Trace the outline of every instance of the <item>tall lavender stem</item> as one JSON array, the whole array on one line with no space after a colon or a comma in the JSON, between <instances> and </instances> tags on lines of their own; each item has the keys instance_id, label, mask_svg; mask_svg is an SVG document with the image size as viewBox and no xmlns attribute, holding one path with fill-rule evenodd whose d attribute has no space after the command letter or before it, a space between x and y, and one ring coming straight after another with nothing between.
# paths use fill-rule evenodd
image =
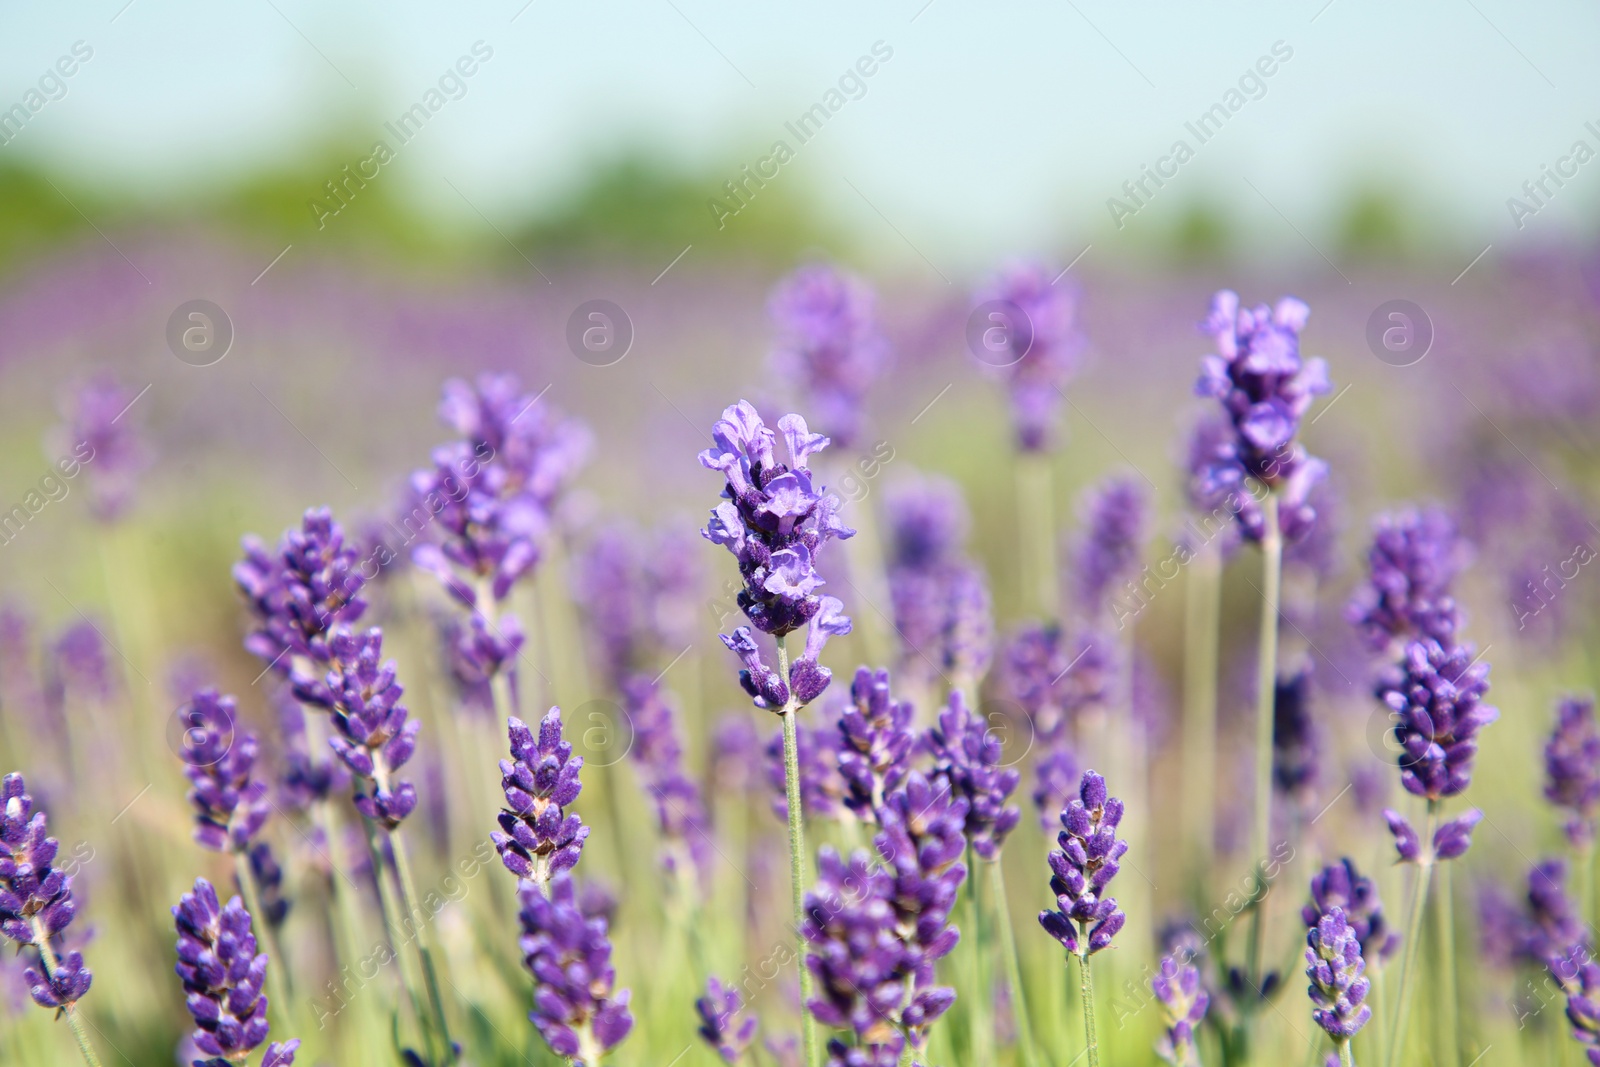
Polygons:
<instances>
[{"instance_id":1,"label":"tall lavender stem","mask_svg":"<svg viewBox=\"0 0 1600 1067\"><path fill-rule=\"evenodd\" d=\"M299 1020L291 998L286 975L287 963L272 931L272 924L266 920L267 911L261 906L260 894L248 854L241 851L235 853L235 870L247 911L253 916L260 916L261 944L278 965L267 969L267 980L270 989L269 1010L275 1009L280 1015L279 1022L300 1033Z\"/></svg>"},{"instance_id":2,"label":"tall lavender stem","mask_svg":"<svg viewBox=\"0 0 1600 1067\"><path fill-rule=\"evenodd\" d=\"M1459 1067L1459 1055L1456 1037L1458 1020L1457 983L1455 959L1452 897L1450 866L1440 863L1439 868L1434 913L1435 933L1440 955L1440 1008L1438 1024L1440 1045L1439 1064L1443 1067Z\"/></svg>"},{"instance_id":3,"label":"tall lavender stem","mask_svg":"<svg viewBox=\"0 0 1600 1067\"><path fill-rule=\"evenodd\" d=\"M1255 794L1256 814L1253 839L1253 862L1264 860L1268 854L1270 843L1274 712L1281 575L1282 547L1277 497L1269 491L1262 502L1263 532L1260 543L1263 563L1263 602L1258 645L1256 708L1256 767Z\"/></svg>"},{"instance_id":4,"label":"tall lavender stem","mask_svg":"<svg viewBox=\"0 0 1600 1067\"><path fill-rule=\"evenodd\" d=\"M1208 870L1215 837L1215 776L1218 650L1219 646L1221 558L1215 547L1200 545L1187 579L1185 632L1183 744L1187 757L1183 767L1185 808L1190 820L1190 835L1198 870Z\"/></svg>"},{"instance_id":5,"label":"tall lavender stem","mask_svg":"<svg viewBox=\"0 0 1600 1067\"><path fill-rule=\"evenodd\" d=\"M1095 1021L1093 985L1088 952L1090 921L1081 922L1081 942L1085 948L1078 955L1081 976L1080 989L1085 1030L1085 1041L1087 1057L1087 1067L1099 1067L1097 1038Z\"/></svg>"},{"instance_id":6,"label":"tall lavender stem","mask_svg":"<svg viewBox=\"0 0 1600 1067\"><path fill-rule=\"evenodd\" d=\"M1425 833L1421 837L1421 851L1417 858L1418 874L1409 911L1408 924L1403 936L1405 945L1396 1004L1396 1016L1390 1039L1386 1063L1390 1067L1398 1067L1409 1024L1411 987L1415 977L1415 963L1426 903L1435 864L1432 842L1438 821L1439 801L1429 800Z\"/></svg>"},{"instance_id":7,"label":"tall lavender stem","mask_svg":"<svg viewBox=\"0 0 1600 1067\"><path fill-rule=\"evenodd\" d=\"M779 714L782 724L790 863L792 910L800 974L801 1004L808 1004L812 996L812 976L804 961L809 947L800 929L805 919L804 888L806 884L805 852L796 718L799 705L792 692ZM817 1039L815 1022L809 1011L802 1010L802 1034L806 1067L817 1067ZM779 678L789 678L789 661L785 634L775 637Z\"/></svg>"},{"instance_id":8,"label":"tall lavender stem","mask_svg":"<svg viewBox=\"0 0 1600 1067\"><path fill-rule=\"evenodd\" d=\"M395 826L388 833L405 914L415 922L415 939L430 1007L443 1048L443 1058L434 1061L443 1065L454 1061L453 1042L445 1012L426 922L416 918L425 914L418 905L419 899L411 872L406 847L399 828Z\"/></svg>"},{"instance_id":9,"label":"tall lavender stem","mask_svg":"<svg viewBox=\"0 0 1600 1067\"><path fill-rule=\"evenodd\" d=\"M63 1004L62 1009L88 1067L102 1067L90 1040L75 1003ZM41 961L47 979L53 981L59 966L57 958L49 942L50 935L41 918L36 916L31 920L36 944L39 950Z\"/></svg>"},{"instance_id":10,"label":"tall lavender stem","mask_svg":"<svg viewBox=\"0 0 1600 1067\"><path fill-rule=\"evenodd\" d=\"M1054 487L1049 455L1043 453L1023 452L1017 456L1016 477L1020 543L1020 566L1023 604L1047 618L1054 618L1057 612L1058 582L1054 530Z\"/></svg>"},{"instance_id":11,"label":"tall lavender stem","mask_svg":"<svg viewBox=\"0 0 1600 1067\"><path fill-rule=\"evenodd\" d=\"M1021 1054L1022 1067L1037 1067L1037 1053L1026 1000L1014 930L1011 922L1001 857L997 856L990 864L1002 951Z\"/></svg>"}]
</instances>

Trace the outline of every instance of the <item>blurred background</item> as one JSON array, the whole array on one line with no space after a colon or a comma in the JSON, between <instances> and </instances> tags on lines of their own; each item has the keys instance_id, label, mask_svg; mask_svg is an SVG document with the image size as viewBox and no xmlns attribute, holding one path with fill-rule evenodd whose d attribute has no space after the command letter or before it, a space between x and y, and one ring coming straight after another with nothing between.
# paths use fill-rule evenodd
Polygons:
<instances>
[{"instance_id":1,"label":"blurred background","mask_svg":"<svg viewBox=\"0 0 1600 1067\"><path fill-rule=\"evenodd\" d=\"M1575 1L1527 8L1499 0L1118 5L1096 0L982 6L956 0L727 6L689 0L419 4L112 0L0 10L0 513L24 502L60 457L64 402L106 372L134 398L122 415L146 440L135 498L115 530L92 519L82 482L44 504L0 548L0 597L26 607L42 648L80 626L129 638L106 659L156 721L183 698L167 680L187 665L240 692L258 678L228 574L246 532L273 538L309 505L328 504L351 528L392 517L407 477L449 433L434 416L443 379L501 369L593 430L593 450L562 514L574 547L609 515L694 529L718 488L694 459L719 411L743 395L769 410L796 398L772 372L768 292L798 264L826 258L870 280L894 367L871 394L868 439L834 461L852 508L876 508L878 487L918 471L945 474L964 488L1002 632L1024 617L1005 396L965 342L976 289L1005 260L1038 256L1079 289L1086 351L1069 390L1063 447L1051 459L1064 538L1073 534L1081 491L1112 471L1131 472L1154 494L1162 543L1178 531L1202 317L1214 289L1234 287L1252 304L1293 292L1313 307L1304 349L1328 358L1335 388L1302 435L1335 472L1316 612L1300 621L1345 740L1323 797L1383 765L1362 655L1339 617L1374 513L1408 499L1445 501L1480 547L1466 599L1479 645L1492 645L1505 719L1478 788L1505 801L1475 860L1519 869L1560 831L1538 808L1538 749L1557 693L1594 683L1584 647L1595 578L1529 615L1528 585L1594 533L1595 419L1600 413L1600 67L1593 62L1600 7ZM63 839L88 839L132 796L138 834L166 835L163 873L136 888L153 912L150 951L166 951L165 903L189 882L179 765L159 788L62 811ZM690 765L706 768L711 713L743 702L712 628L728 562L705 551L708 614L684 663ZM1243 735L1255 607L1244 577L1225 586L1223 723ZM104 1022L133 1048L170 1049L182 1023L181 1002L156 990ZM1155 681L1177 687L1182 603L1171 597L1139 622ZM1118 976L1135 984L1155 928L1183 893L1152 868L1151 907L1130 923L1139 946ZM576 709L605 696L579 665L545 677L541 695ZM1019 856L1011 878L1025 940L1043 883L1038 851ZM591 301L607 301L621 341L598 357L574 339ZM619 954L627 983L655 950L634 941L649 905L623 901ZM558 554L536 608L544 624L575 623ZM1397 349L1380 341L1391 302L1406 301L1420 338ZM1495 1033L1517 1031L1503 982L1466 991L1496 1005ZM836 645L838 675L873 651L864 632ZM689 1015L646 997L642 1015L690 1034ZM616 883L628 874L606 851L593 868ZM213 334L185 347L195 307ZM1036 944L1025 965L1043 975L1055 958ZM1370 838L1362 862L1386 863L1386 841ZM1116 1040L1145 1049L1153 1021ZM893 456L867 473L875 443ZM856 607L883 635L886 615Z\"/></svg>"}]
</instances>

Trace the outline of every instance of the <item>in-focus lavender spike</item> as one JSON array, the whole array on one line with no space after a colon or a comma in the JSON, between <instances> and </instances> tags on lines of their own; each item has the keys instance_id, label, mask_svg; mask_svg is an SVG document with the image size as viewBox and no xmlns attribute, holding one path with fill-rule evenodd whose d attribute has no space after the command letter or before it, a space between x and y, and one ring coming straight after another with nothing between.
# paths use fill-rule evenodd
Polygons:
<instances>
[{"instance_id":1,"label":"in-focus lavender spike","mask_svg":"<svg viewBox=\"0 0 1600 1067\"><path fill-rule=\"evenodd\" d=\"M1338 1043L1348 1042L1370 1019L1373 1011L1364 1002L1371 982L1364 976L1365 968L1360 943L1341 908L1333 907L1310 931L1305 956L1310 984L1308 994L1314 1006L1313 1020Z\"/></svg>"},{"instance_id":2,"label":"in-focus lavender spike","mask_svg":"<svg viewBox=\"0 0 1600 1067\"><path fill-rule=\"evenodd\" d=\"M35 811L22 774L10 773L0 783L0 932L23 947L32 946L40 956L40 967L27 966L23 974L33 1000L44 1008L68 1009L86 994L93 980L78 951L60 953L55 943L77 912L72 893L72 876L54 865L60 847L57 839L47 836L47 817L43 811ZM46 953L55 959L53 966L45 962Z\"/></svg>"},{"instance_id":3,"label":"in-focus lavender spike","mask_svg":"<svg viewBox=\"0 0 1600 1067\"><path fill-rule=\"evenodd\" d=\"M191 1036L197 1049L214 1059L204 1061L204 1067L237 1064L268 1037L267 999L262 990L269 962L266 954L257 955L250 915L237 895L222 906L213 886L201 877L172 910L178 935L176 972L182 981L190 1012L197 1027ZM291 1065L298 1040L269 1047L267 1061Z\"/></svg>"},{"instance_id":4,"label":"in-focus lavender spike","mask_svg":"<svg viewBox=\"0 0 1600 1067\"><path fill-rule=\"evenodd\" d=\"M1093 770L1086 770L1078 794L1059 815L1063 829L1058 838L1060 848L1048 854L1057 909L1039 913L1040 925L1069 952L1084 958L1107 947L1126 922L1126 915L1118 909L1116 899L1104 893L1120 869L1119 861L1127 851L1128 843L1115 835L1124 811L1121 801L1109 796L1104 778Z\"/></svg>"},{"instance_id":5,"label":"in-focus lavender spike","mask_svg":"<svg viewBox=\"0 0 1600 1067\"><path fill-rule=\"evenodd\" d=\"M586 917L579 906L569 872L557 873L550 883L548 896L535 884L524 881L519 888L522 960L534 979L533 1010L529 1017L551 1049L558 1055L592 1065L629 1035L634 1021L629 1009L630 991L616 990L607 922L603 917Z\"/></svg>"},{"instance_id":6,"label":"in-focus lavender spike","mask_svg":"<svg viewBox=\"0 0 1600 1067\"><path fill-rule=\"evenodd\" d=\"M996 858L1005 839L1020 821L1020 808L1005 804L1021 778L1017 768L1001 766L1003 754L1000 738L966 704L959 690L953 691L935 726L927 733L927 747L934 760L934 772L948 781L955 794L968 802L964 831L976 855L988 861Z\"/></svg>"},{"instance_id":7,"label":"in-focus lavender spike","mask_svg":"<svg viewBox=\"0 0 1600 1067\"><path fill-rule=\"evenodd\" d=\"M565 811L581 793L582 756L573 756L571 744L563 739L560 711L553 706L540 723L537 734L515 716L507 720L511 759L499 761L506 805L497 818L501 829L490 834L506 868L519 877L544 886L551 877L574 866L591 831L577 814Z\"/></svg>"}]
</instances>

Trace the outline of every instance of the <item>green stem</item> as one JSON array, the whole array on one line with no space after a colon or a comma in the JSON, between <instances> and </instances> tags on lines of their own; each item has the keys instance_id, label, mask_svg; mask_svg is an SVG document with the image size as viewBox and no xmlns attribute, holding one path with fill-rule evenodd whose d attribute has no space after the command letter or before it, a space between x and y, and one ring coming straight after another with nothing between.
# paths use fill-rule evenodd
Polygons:
<instances>
[{"instance_id":1,"label":"green stem","mask_svg":"<svg viewBox=\"0 0 1600 1067\"><path fill-rule=\"evenodd\" d=\"M88 1067L102 1067L93 1047L84 1024L78 1013L76 1003L64 1005L61 1011L66 1017L85 1061ZM47 978L52 980L58 969L58 961L49 942L49 935L40 919L36 917L32 921L35 943L40 952L41 962Z\"/></svg>"},{"instance_id":2,"label":"green stem","mask_svg":"<svg viewBox=\"0 0 1600 1067\"><path fill-rule=\"evenodd\" d=\"M1192 850L1197 871L1208 870L1215 837L1215 787L1216 729L1221 563L1219 554L1208 545L1198 546L1197 556L1190 568L1186 588L1183 740L1184 744L1183 779L1185 811L1189 818Z\"/></svg>"},{"instance_id":3,"label":"green stem","mask_svg":"<svg viewBox=\"0 0 1600 1067\"><path fill-rule=\"evenodd\" d=\"M1354 1061L1350 1041L1346 1040L1337 1043L1339 1058L1341 1067L1354 1067Z\"/></svg>"},{"instance_id":4,"label":"green stem","mask_svg":"<svg viewBox=\"0 0 1600 1067\"><path fill-rule=\"evenodd\" d=\"M1097 1038L1095 1020L1093 986L1087 947L1090 934L1089 923L1081 923L1081 937L1084 949L1078 956L1080 966L1082 1006L1084 1019L1087 1060L1087 1067L1099 1067Z\"/></svg>"},{"instance_id":5,"label":"green stem","mask_svg":"<svg viewBox=\"0 0 1600 1067\"><path fill-rule=\"evenodd\" d=\"M435 1063L442 1064L453 1062L454 1045L444 1007L431 946L431 935L427 932L431 917L425 917L418 906L418 899L403 838L398 827L388 832L400 886L403 907L415 926L415 939L429 1002L443 1047L444 1057Z\"/></svg>"},{"instance_id":6,"label":"green stem","mask_svg":"<svg viewBox=\"0 0 1600 1067\"><path fill-rule=\"evenodd\" d=\"M987 965L985 946L983 906L981 899L981 879L976 855L969 844L967 851L970 875L968 900L971 915L972 945L972 982L970 1042L969 1046L973 1063L984 1064L992 1062L992 1017L993 988Z\"/></svg>"},{"instance_id":7,"label":"green stem","mask_svg":"<svg viewBox=\"0 0 1600 1067\"><path fill-rule=\"evenodd\" d=\"M797 728L798 705L792 694L779 713L782 724L790 863L792 908L801 991L801 1025L806 1067L816 1067L818 1047L815 1022L807 1007L812 995L811 975L805 964L807 948L801 929L804 919L804 889L806 877L806 859L801 799ZM779 676L788 684L789 662L785 636L777 636L776 641Z\"/></svg>"},{"instance_id":8,"label":"green stem","mask_svg":"<svg viewBox=\"0 0 1600 1067\"><path fill-rule=\"evenodd\" d=\"M1022 1067L1037 1067L1038 1060L1026 1002L1019 958L1010 916L1002 863L998 857L990 863L995 910L999 920L999 935L1021 1055Z\"/></svg>"},{"instance_id":9,"label":"green stem","mask_svg":"<svg viewBox=\"0 0 1600 1067\"><path fill-rule=\"evenodd\" d=\"M1441 863L1438 868L1434 910L1435 936L1439 952L1441 979L1439 995L1440 1007L1439 1029L1440 1067L1458 1067L1460 1061L1457 1040L1457 980L1454 949L1451 878L1449 866Z\"/></svg>"},{"instance_id":10,"label":"green stem","mask_svg":"<svg viewBox=\"0 0 1600 1067\"><path fill-rule=\"evenodd\" d=\"M1282 548L1277 497L1269 491L1262 501L1263 531L1261 541L1264 589L1258 648L1256 710L1256 816L1253 841L1253 863L1265 860L1270 847L1272 784L1272 756Z\"/></svg>"},{"instance_id":11,"label":"green stem","mask_svg":"<svg viewBox=\"0 0 1600 1067\"><path fill-rule=\"evenodd\" d=\"M382 850L379 845L376 826L371 820L362 818L373 876L378 889L385 929L392 951L400 969L401 984L405 988L418 1024L426 1040L431 1031L419 997L416 992L416 985L405 950L406 940L399 925L401 906L395 895L395 891L388 878Z\"/></svg>"},{"instance_id":12,"label":"green stem","mask_svg":"<svg viewBox=\"0 0 1600 1067\"><path fill-rule=\"evenodd\" d=\"M237 852L235 856L236 874L246 907L253 919L253 933L270 959L266 971L266 979L270 989L269 1010L275 1003L278 1007L275 1013L280 1027L280 1033L290 1031L301 1032L304 1028L299 1026L296 1012L293 1008L287 975L288 963L262 905L258 886L247 853Z\"/></svg>"},{"instance_id":13,"label":"green stem","mask_svg":"<svg viewBox=\"0 0 1600 1067\"><path fill-rule=\"evenodd\" d=\"M1053 480L1048 456L1025 452L1017 457L1016 474L1018 520L1021 554L1019 571L1023 585L1022 600L1026 610L1037 611L1048 619L1056 615L1058 598L1054 533Z\"/></svg>"},{"instance_id":14,"label":"green stem","mask_svg":"<svg viewBox=\"0 0 1600 1067\"><path fill-rule=\"evenodd\" d=\"M1396 1014L1386 1060L1387 1067L1399 1067L1409 1022L1411 988L1415 978L1415 965L1427 898L1435 862L1432 852L1432 839L1438 816L1438 802L1430 800L1422 843L1422 852L1418 861L1418 875L1414 886L1407 927L1403 935L1405 939L1400 982L1396 1003Z\"/></svg>"}]
</instances>

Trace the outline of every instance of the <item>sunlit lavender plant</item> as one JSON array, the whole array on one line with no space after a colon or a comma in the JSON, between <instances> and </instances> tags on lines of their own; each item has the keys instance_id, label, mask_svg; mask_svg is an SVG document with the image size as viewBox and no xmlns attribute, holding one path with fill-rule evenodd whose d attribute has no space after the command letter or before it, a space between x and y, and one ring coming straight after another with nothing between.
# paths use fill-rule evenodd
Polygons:
<instances>
[{"instance_id":1,"label":"sunlit lavender plant","mask_svg":"<svg viewBox=\"0 0 1600 1067\"><path fill-rule=\"evenodd\" d=\"M520 886L521 949L524 963L535 980L531 1019L551 1050L575 1067L598 1067L604 1056L630 1033L634 1020L629 1008L630 990L616 990L606 918L586 916L578 904L571 876L564 872L552 877L548 894L529 881Z\"/></svg>"},{"instance_id":2,"label":"sunlit lavender plant","mask_svg":"<svg viewBox=\"0 0 1600 1067\"><path fill-rule=\"evenodd\" d=\"M1188 961L1188 957L1168 955L1161 959L1158 972L1150 981L1151 990L1162 1006L1164 1029L1156 1047L1157 1054L1172 1067L1197 1067L1199 1058L1195 1032L1206 1017L1209 1004L1209 994L1202 986L1199 968Z\"/></svg>"},{"instance_id":3,"label":"sunlit lavender plant","mask_svg":"<svg viewBox=\"0 0 1600 1067\"><path fill-rule=\"evenodd\" d=\"M499 830L490 833L504 865L510 872L543 888L553 876L574 866L591 831L577 814L565 811L581 793L582 756L573 756L571 744L563 739L560 710L552 707L540 723L537 735L522 721L512 716L507 723L512 759L499 761L506 806L498 815Z\"/></svg>"},{"instance_id":4,"label":"sunlit lavender plant","mask_svg":"<svg viewBox=\"0 0 1600 1067\"><path fill-rule=\"evenodd\" d=\"M60 464L70 464L73 475L80 469L87 471L92 511L98 520L111 522L123 516L131 504L140 476L151 462L151 450L138 428L138 417L129 413L142 393L117 381L110 373L102 372L81 383L61 404L63 423L54 433L50 448L61 455Z\"/></svg>"},{"instance_id":5,"label":"sunlit lavender plant","mask_svg":"<svg viewBox=\"0 0 1600 1067\"><path fill-rule=\"evenodd\" d=\"M1308 994L1314 1006L1313 1019L1334 1041L1341 1063L1346 1067L1353 1067L1349 1045L1351 1039L1371 1019L1372 1009L1364 1003L1370 984L1367 978L1359 940L1346 919L1342 908L1334 907L1321 917L1309 933L1305 956L1310 983Z\"/></svg>"},{"instance_id":6,"label":"sunlit lavender plant","mask_svg":"<svg viewBox=\"0 0 1600 1067\"><path fill-rule=\"evenodd\" d=\"M698 1034L728 1064L737 1064L753 1041L758 1025L755 1015L743 1016L744 1002L737 988L723 983L714 976L708 979L705 995L695 1001L695 1009L701 1021Z\"/></svg>"},{"instance_id":7,"label":"sunlit lavender plant","mask_svg":"<svg viewBox=\"0 0 1600 1067\"><path fill-rule=\"evenodd\" d=\"M874 294L865 282L823 262L801 267L781 281L768 300L768 313L777 334L772 360L779 376L801 387L805 404L815 411L820 426L841 449L854 448L864 430L866 393L885 368L890 348L875 319Z\"/></svg>"}]
</instances>

